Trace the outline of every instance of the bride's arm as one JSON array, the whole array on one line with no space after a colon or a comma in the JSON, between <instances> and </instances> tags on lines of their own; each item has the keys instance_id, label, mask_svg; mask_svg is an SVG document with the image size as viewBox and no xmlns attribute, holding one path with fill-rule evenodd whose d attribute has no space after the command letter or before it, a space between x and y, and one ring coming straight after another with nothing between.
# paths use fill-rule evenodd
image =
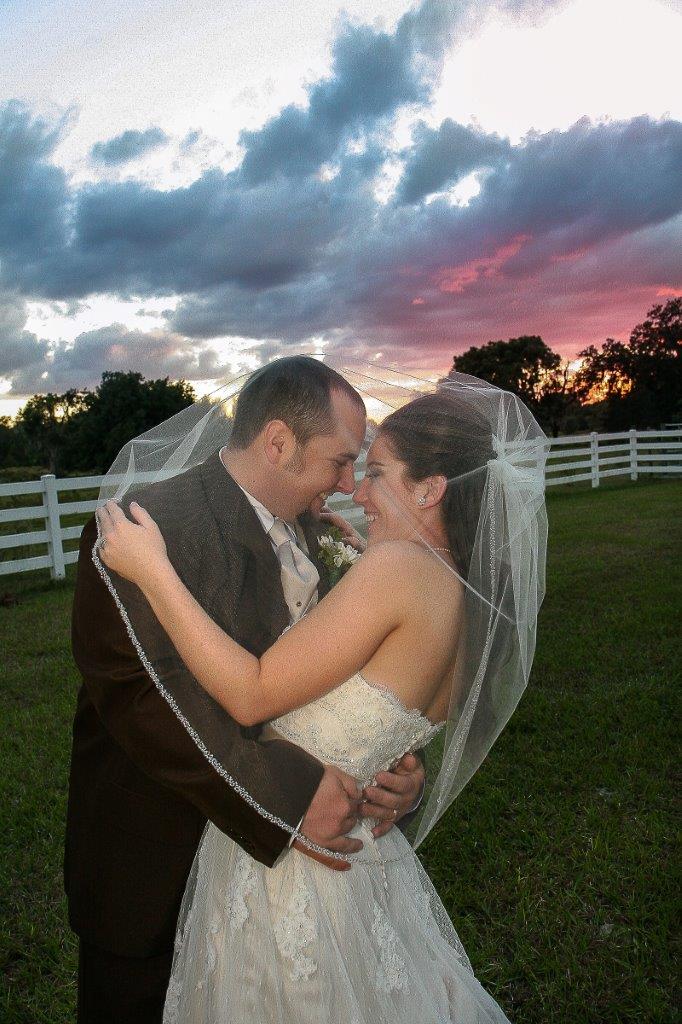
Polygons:
<instances>
[{"instance_id":1,"label":"bride's arm","mask_svg":"<svg viewBox=\"0 0 682 1024\"><path fill-rule=\"evenodd\" d=\"M130 509L139 526L129 521L119 507L110 502L98 512L104 543L100 557L111 569L138 584L181 657L198 682L241 724L250 725L277 717L324 694L352 676L366 664L385 638L403 622L409 601L405 585L404 563L395 543L373 546L319 604L287 632L259 659L240 647L211 619L180 580L167 557L163 538L152 518L134 502ZM400 541L408 561L414 545Z\"/></svg>"}]
</instances>

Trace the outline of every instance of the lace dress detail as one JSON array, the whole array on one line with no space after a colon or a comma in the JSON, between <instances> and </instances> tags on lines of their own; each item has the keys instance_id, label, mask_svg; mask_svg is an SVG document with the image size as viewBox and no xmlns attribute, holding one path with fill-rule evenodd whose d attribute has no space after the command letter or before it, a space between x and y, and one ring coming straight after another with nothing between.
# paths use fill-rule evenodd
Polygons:
<instances>
[{"instance_id":1,"label":"lace dress detail","mask_svg":"<svg viewBox=\"0 0 682 1024\"><path fill-rule=\"evenodd\" d=\"M236 857L236 865L230 889L231 901L229 907L228 921L231 930L240 930L246 922L248 917L247 898L254 888L257 880L255 862L248 854L240 850Z\"/></svg>"},{"instance_id":2,"label":"lace dress detail","mask_svg":"<svg viewBox=\"0 0 682 1024\"><path fill-rule=\"evenodd\" d=\"M376 841L371 834L371 822L362 821L350 834L363 840L365 858L346 872L335 872L295 850L287 850L270 870L252 859L231 840L209 823L196 858L181 910L176 949L163 1024L221 1024L226 1021L247 1021L251 1024L455 1024L510 1024L502 1010L477 982L456 931L421 864L398 828ZM406 708L395 694L357 674L329 694L270 723L270 729L324 761L338 766L365 786L407 752L426 746L441 729L417 710Z\"/></svg>"},{"instance_id":3,"label":"lace dress detail","mask_svg":"<svg viewBox=\"0 0 682 1024\"><path fill-rule=\"evenodd\" d=\"M425 746L441 728L441 724L432 724L419 710L407 709L393 692L386 688L370 683L357 672L353 677L326 695L273 721L270 726L280 735L307 750L326 763L334 764L366 785L380 772L387 769L405 753Z\"/></svg>"},{"instance_id":4,"label":"lace dress detail","mask_svg":"<svg viewBox=\"0 0 682 1024\"><path fill-rule=\"evenodd\" d=\"M309 978L317 969L317 963L304 952L315 940L315 927L310 914L311 896L302 883L294 893L284 914L274 922L274 934L281 955L288 965L288 973L292 981L300 981Z\"/></svg>"},{"instance_id":5,"label":"lace dress detail","mask_svg":"<svg viewBox=\"0 0 682 1024\"><path fill-rule=\"evenodd\" d=\"M397 937L386 915L379 906L375 904L372 933L376 941L379 954L380 971L377 978L378 988L385 993L404 988L406 984L406 978L405 974L406 964L399 954Z\"/></svg>"}]
</instances>

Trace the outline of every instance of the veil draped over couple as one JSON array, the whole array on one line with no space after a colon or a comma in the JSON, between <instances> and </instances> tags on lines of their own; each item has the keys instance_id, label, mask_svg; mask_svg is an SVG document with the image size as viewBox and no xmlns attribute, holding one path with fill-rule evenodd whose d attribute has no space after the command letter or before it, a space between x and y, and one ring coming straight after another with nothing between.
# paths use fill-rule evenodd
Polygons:
<instances>
[{"instance_id":1,"label":"veil draped over couple","mask_svg":"<svg viewBox=\"0 0 682 1024\"><path fill-rule=\"evenodd\" d=\"M104 480L97 515L83 530L74 603L73 649L83 680L75 719L66 847L66 884L72 926L80 939L78 1020L84 1022L311 1024L467 1024L508 1021L503 1011L476 979L453 924L414 852L483 761L517 704L529 679L545 579L544 434L519 398L472 377L457 374L437 385L378 367L338 371L308 356L282 358L215 393L126 445ZM366 538L325 502L340 491L364 512ZM365 453L365 476L356 484L353 464ZM453 863L453 873L475 867Z\"/></svg>"}]
</instances>

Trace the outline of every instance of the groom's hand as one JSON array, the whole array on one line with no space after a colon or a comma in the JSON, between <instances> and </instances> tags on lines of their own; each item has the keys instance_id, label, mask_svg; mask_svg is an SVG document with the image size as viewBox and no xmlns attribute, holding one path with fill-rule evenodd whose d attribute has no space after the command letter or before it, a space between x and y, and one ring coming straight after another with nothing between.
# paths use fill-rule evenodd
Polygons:
<instances>
[{"instance_id":1,"label":"groom's hand","mask_svg":"<svg viewBox=\"0 0 682 1024\"><path fill-rule=\"evenodd\" d=\"M334 766L327 766L314 797L302 822L300 829L303 834L317 844L338 853L350 854L359 852L363 845L361 841L347 837L347 833L356 825L360 810L362 795L355 780ZM293 845L296 849L336 870L347 870L351 866L348 862L327 857L310 850L296 840Z\"/></svg>"},{"instance_id":2,"label":"groom's hand","mask_svg":"<svg viewBox=\"0 0 682 1024\"><path fill-rule=\"evenodd\" d=\"M390 772L378 773L376 780L376 785L364 788L364 799L360 812L363 817L371 817L377 819L378 823L371 831L376 839L384 835L405 815L416 809L419 803L423 789L425 778L424 768L420 760L412 754L406 754Z\"/></svg>"}]
</instances>

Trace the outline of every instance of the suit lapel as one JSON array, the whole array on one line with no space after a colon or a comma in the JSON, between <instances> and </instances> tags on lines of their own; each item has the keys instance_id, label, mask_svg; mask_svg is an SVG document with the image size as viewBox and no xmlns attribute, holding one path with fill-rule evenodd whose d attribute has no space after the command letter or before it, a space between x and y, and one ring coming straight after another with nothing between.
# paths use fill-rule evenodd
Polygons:
<instances>
[{"instance_id":1,"label":"suit lapel","mask_svg":"<svg viewBox=\"0 0 682 1024\"><path fill-rule=\"evenodd\" d=\"M290 617L282 589L279 563L270 542L253 508L240 488L228 472L216 452L200 466L202 485L210 511L218 524L221 534L227 543L239 543L255 558L258 611L262 622L273 643L289 623ZM298 523L304 534L310 557L319 572L318 599L322 599L330 590L326 568L319 559L319 535L325 533L323 524L306 512L299 516ZM229 585L242 586L243 577L241 581L231 580ZM242 572L246 571L246 556L242 564Z\"/></svg>"},{"instance_id":2,"label":"suit lapel","mask_svg":"<svg viewBox=\"0 0 682 1024\"><path fill-rule=\"evenodd\" d=\"M289 623L289 613L282 590L279 563L268 538L253 508L220 459L219 454L215 453L200 466L203 487L210 510L226 543L242 545L246 550L241 569L246 573L247 551L255 559L257 600L258 612L264 627L273 642ZM239 581L231 580L229 585L242 586L243 577Z\"/></svg>"}]
</instances>

